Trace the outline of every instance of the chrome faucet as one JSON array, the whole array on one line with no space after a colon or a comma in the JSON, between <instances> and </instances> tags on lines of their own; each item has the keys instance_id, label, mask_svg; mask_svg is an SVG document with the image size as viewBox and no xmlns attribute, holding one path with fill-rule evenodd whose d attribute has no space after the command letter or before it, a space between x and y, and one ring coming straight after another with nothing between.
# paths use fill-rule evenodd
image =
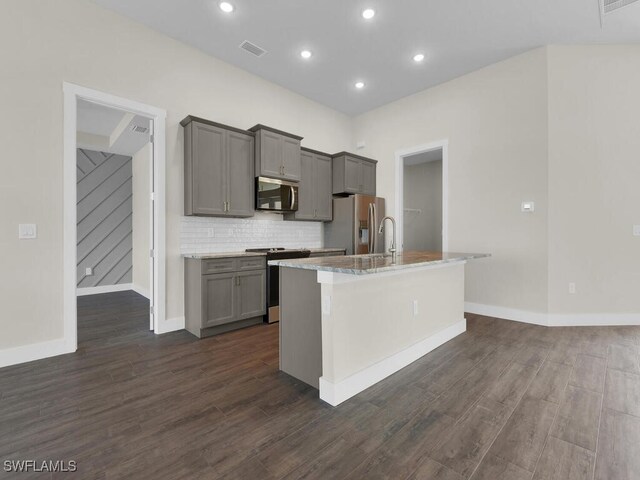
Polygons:
<instances>
[{"instance_id":1,"label":"chrome faucet","mask_svg":"<svg viewBox=\"0 0 640 480\"><path fill-rule=\"evenodd\" d=\"M381 220L378 232L381 235L384 229L385 220L389 219L392 223L392 240L391 247L388 249L392 256L392 263L396 263L396 254L397 250L396 245L396 223L394 218L390 216L386 216Z\"/></svg>"}]
</instances>

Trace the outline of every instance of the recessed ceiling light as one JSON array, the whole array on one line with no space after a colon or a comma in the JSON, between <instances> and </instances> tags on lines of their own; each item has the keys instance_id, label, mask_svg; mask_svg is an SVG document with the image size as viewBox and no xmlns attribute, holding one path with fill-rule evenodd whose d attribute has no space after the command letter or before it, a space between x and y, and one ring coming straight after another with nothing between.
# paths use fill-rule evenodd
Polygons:
<instances>
[{"instance_id":1,"label":"recessed ceiling light","mask_svg":"<svg viewBox=\"0 0 640 480\"><path fill-rule=\"evenodd\" d=\"M231 3L223 1L219 3L219 7L222 11L226 13L230 13L234 11L234 7Z\"/></svg>"},{"instance_id":2,"label":"recessed ceiling light","mask_svg":"<svg viewBox=\"0 0 640 480\"><path fill-rule=\"evenodd\" d=\"M364 88L365 84L363 83L365 82L359 81L354 84L355 88L360 89Z\"/></svg>"},{"instance_id":3,"label":"recessed ceiling light","mask_svg":"<svg viewBox=\"0 0 640 480\"><path fill-rule=\"evenodd\" d=\"M362 13L362 17L368 20L369 19L373 18L375 15L375 10L368 8L370 9L365 9Z\"/></svg>"},{"instance_id":4,"label":"recessed ceiling light","mask_svg":"<svg viewBox=\"0 0 640 480\"><path fill-rule=\"evenodd\" d=\"M308 59L312 56L312 52L308 50L304 50L300 52L301 57L305 59Z\"/></svg>"},{"instance_id":5,"label":"recessed ceiling light","mask_svg":"<svg viewBox=\"0 0 640 480\"><path fill-rule=\"evenodd\" d=\"M413 55L413 60L418 63L423 61L425 57L425 55L421 53L420 53Z\"/></svg>"}]
</instances>

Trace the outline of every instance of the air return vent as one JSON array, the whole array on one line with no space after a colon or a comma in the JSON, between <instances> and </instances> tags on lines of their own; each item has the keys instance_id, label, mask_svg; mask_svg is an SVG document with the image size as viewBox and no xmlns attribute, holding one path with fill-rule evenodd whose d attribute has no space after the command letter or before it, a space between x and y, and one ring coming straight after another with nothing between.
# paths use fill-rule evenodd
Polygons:
<instances>
[{"instance_id":1,"label":"air return vent","mask_svg":"<svg viewBox=\"0 0 640 480\"><path fill-rule=\"evenodd\" d=\"M634 3L639 0L602 0L603 13L607 14L624 7L630 4Z\"/></svg>"},{"instance_id":2,"label":"air return vent","mask_svg":"<svg viewBox=\"0 0 640 480\"><path fill-rule=\"evenodd\" d=\"M265 50L258 46L246 40L239 45L239 49L240 48L257 57L260 57L267 53L266 50Z\"/></svg>"},{"instance_id":3,"label":"air return vent","mask_svg":"<svg viewBox=\"0 0 640 480\"><path fill-rule=\"evenodd\" d=\"M134 132L144 134L148 132L149 130L149 128L144 126L138 125L133 124L130 129Z\"/></svg>"}]
</instances>

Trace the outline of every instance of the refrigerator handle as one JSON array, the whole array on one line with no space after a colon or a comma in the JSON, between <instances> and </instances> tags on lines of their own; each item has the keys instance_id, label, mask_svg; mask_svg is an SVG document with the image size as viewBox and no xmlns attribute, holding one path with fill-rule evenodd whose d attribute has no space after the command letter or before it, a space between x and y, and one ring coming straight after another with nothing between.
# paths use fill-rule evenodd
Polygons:
<instances>
[{"instance_id":1,"label":"refrigerator handle","mask_svg":"<svg viewBox=\"0 0 640 480\"><path fill-rule=\"evenodd\" d=\"M373 209L373 204L368 204L368 235L369 233L368 240L368 253L373 253L374 237L373 230L374 226L372 224L374 220Z\"/></svg>"},{"instance_id":2,"label":"refrigerator handle","mask_svg":"<svg viewBox=\"0 0 640 480\"><path fill-rule=\"evenodd\" d=\"M372 252L370 253L376 253L377 243L377 234L378 236L377 225L378 221L377 220L377 211L376 204L374 203L370 205L372 206L373 219L373 223L372 227L373 229L373 233L372 237L373 239Z\"/></svg>"}]
</instances>

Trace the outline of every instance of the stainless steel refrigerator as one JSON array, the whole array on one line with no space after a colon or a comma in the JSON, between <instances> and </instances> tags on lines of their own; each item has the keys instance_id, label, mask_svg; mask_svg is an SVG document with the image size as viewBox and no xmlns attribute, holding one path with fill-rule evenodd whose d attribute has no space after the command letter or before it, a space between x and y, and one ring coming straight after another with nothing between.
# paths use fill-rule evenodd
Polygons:
<instances>
[{"instance_id":1,"label":"stainless steel refrigerator","mask_svg":"<svg viewBox=\"0 0 640 480\"><path fill-rule=\"evenodd\" d=\"M324 224L324 245L328 247L345 248L347 255L374 253L383 253L385 248L384 235L378 233L380 222L385 215L385 199L366 195L352 195L352 196L333 199L333 221Z\"/></svg>"}]
</instances>

